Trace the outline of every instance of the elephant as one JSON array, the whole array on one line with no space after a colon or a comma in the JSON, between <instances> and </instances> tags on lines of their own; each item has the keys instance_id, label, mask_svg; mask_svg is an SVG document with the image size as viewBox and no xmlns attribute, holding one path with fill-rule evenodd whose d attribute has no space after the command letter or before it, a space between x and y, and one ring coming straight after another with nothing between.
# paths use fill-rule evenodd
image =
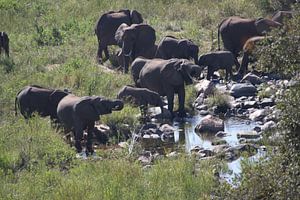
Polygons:
<instances>
[{"instance_id":1,"label":"elephant","mask_svg":"<svg viewBox=\"0 0 300 200\"><path fill-rule=\"evenodd\" d=\"M197 64L198 60L199 47L190 40L186 39L176 39L175 37L171 36L166 36L159 42L156 53L155 58L167 59L176 58L190 59L194 59L195 64Z\"/></svg>"},{"instance_id":2,"label":"elephant","mask_svg":"<svg viewBox=\"0 0 300 200\"><path fill-rule=\"evenodd\" d=\"M106 59L109 59L109 54L107 46L112 45L117 45L117 41L115 40L114 35L119 26L123 23L128 24L126 25L139 24L143 22L143 20L142 16L138 11L134 10L120 10L118 11L111 11L103 14L99 19L95 27L95 33L97 37L98 41L98 46L97 59L101 64L102 60L102 52L104 51Z\"/></svg>"},{"instance_id":3,"label":"elephant","mask_svg":"<svg viewBox=\"0 0 300 200\"><path fill-rule=\"evenodd\" d=\"M2 48L3 48L8 58L9 56L9 40L8 36L6 32L0 32L0 53L1 55Z\"/></svg>"},{"instance_id":4,"label":"elephant","mask_svg":"<svg viewBox=\"0 0 300 200\"><path fill-rule=\"evenodd\" d=\"M185 86L193 83L193 77L199 77L204 67L201 67L188 60L175 58L167 60L159 59L145 59L143 62L141 58L135 60L132 64L132 68L135 68L135 65L140 65L144 64L140 70L139 77L137 81L138 85L143 88L147 88L158 93L161 96L167 96L168 104L168 109L174 118L175 115L173 111L174 97L174 93L178 94L179 104L179 117L183 117L187 115L186 114L184 106L185 100Z\"/></svg>"},{"instance_id":5,"label":"elephant","mask_svg":"<svg viewBox=\"0 0 300 200\"><path fill-rule=\"evenodd\" d=\"M213 73L219 69L225 69L226 71L226 75L225 79L228 80L228 76L229 74L232 79L232 66L235 65L237 70L240 68L240 65L238 61L230 51L215 51L217 52L213 52L202 55L199 58L198 64L201 66L206 66L208 67L207 80L210 80L211 76L212 78Z\"/></svg>"},{"instance_id":6,"label":"elephant","mask_svg":"<svg viewBox=\"0 0 300 200\"><path fill-rule=\"evenodd\" d=\"M219 25L218 30L218 47L220 51L220 33L222 38L223 44L225 49L232 52L236 58L240 52L241 51L246 41L250 38L256 36L262 36L272 28L282 27L281 23L265 18L251 19L242 18L237 16L233 16L223 20Z\"/></svg>"},{"instance_id":7,"label":"elephant","mask_svg":"<svg viewBox=\"0 0 300 200\"><path fill-rule=\"evenodd\" d=\"M57 107L57 114L58 118L67 132L73 131L75 138L75 147L77 152L80 153L82 152L81 140L83 139L83 130L87 129L86 155L93 155L94 151L92 145L92 137L95 124L95 121L98 121L100 119L99 115L103 115L112 113L112 111L123 110L123 101L119 100L114 100L108 99L104 97L98 96L89 96L79 97L71 94L64 97L59 103Z\"/></svg>"},{"instance_id":8,"label":"elephant","mask_svg":"<svg viewBox=\"0 0 300 200\"><path fill-rule=\"evenodd\" d=\"M129 98L129 99L133 98L133 102L139 106L140 106L142 115L143 114L145 114L145 110L146 110L148 105L157 106L159 106L161 110L161 113L163 113L163 108L164 104L158 93L150 90L146 88L138 88L130 86L124 86L118 93L117 98L120 99L124 99Z\"/></svg>"},{"instance_id":9,"label":"elephant","mask_svg":"<svg viewBox=\"0 0 300 200\"><path fill-rule=\"evenodd\" d=\"M128 24L123 23L119 27L115 34L115 38L118 44L122 49L119 55L123 57L123 66L124 74L128 72L130 58L132 61L139 56L150 59L154 57L155 51L154 51L156 46L155 45L156 36L155 31L152 27L146 24L134 24L130 26L126 25Z\"/></svg>"},{"instance_id":10,"label":"elephant","mask_svg":"<svg viewBox=\"0 0 300 200\"><path fill-rule=\"evenodd\" d=\"M61 99L69 94L68 92L57 89L52 89L46 88L36 85L30 85L25 87L17 93L17 95L15 99L15 114L17 117L17 110L19 106L19 108L21 113L25 119L29 119L35 111L36 112L42 117L45 117L50 116L50 119L54 122L58 122L58 118L56 112L57 106Z\"/></svg>"},{"instance_id":11,"label":"elephant","mask_svg":"<svg viewBox=\"0 0 300 200\"><path fill-rule=\"evenodd\" d=\"M245 75L245 74L248 70L248 65L251 60L249 56L253 54L252 53L254 50L257 44L258 43L264 40L271 39L271 37L263 36L258 36L250 38L246 41L246 42L243 47L243 56L241 66L239 72L238 70L238 74Z\"/></svg>"},{"instance_id":12,"label":"elephant","mask_svg":"<svg viewBox=\"0 0 300 200\"><path fill-rule=\"evenodd\" d=\"M274 13L271 19L274 21L278 22L279 23L283 24L285 19L291 19L293 16L293 12L291 11L278 11Z\"/></svg>"}]
</instances>

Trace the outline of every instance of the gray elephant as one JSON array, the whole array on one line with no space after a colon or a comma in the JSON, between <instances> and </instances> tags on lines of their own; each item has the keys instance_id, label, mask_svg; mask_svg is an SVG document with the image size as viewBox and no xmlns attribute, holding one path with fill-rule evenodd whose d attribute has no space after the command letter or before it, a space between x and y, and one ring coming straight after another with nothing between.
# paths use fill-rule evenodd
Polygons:
<instances>
[{"instance_id":1,"label":"gray elephant","mask_svg":"<svg viewBox=\"0 0 300 200\"><path fill-rule=\"evenodd\" d=\"M142 58L140 58L135 60L132 64L132 68L135 68L135 65L140 65L144 62L144 66L140 70L139 77L137 82L140 87L147 88L158 93L161 96L167 96L168 104L168 109L174 118L173 106L174 102L174 93L178 94L179 104L179 117L184 117L186 114L184 106L185 102L185 86L193 83L193 77L199 77L203 69L203 68L199 66L188 60L175 58L167 60L159 59L146 59L142 62Z\"/></svg>"},{"instance_id":2,"label":"gray elephant","mask_svg":"<svg viewBox=\"0 0 300 200\"><path fill-rule=\"evenodd\" d=\"M136 105L140 106L141 112L144 115L147 108L148 105L157 106L159 106L161 110L162 114L163 112L163 108L164 104L160 96L157 92L152 91L146 88L138 88L130 86L124 86L118 93L117 98L120 99L125 99L129 98L131 100L132 98L133 103L138 104Z\"/></svg>"},{"instance_id":3,"label":"gray elephant","mask_svg":"<svg viewBox=\"0 0 300 200\"><path fill-rule=\"evenodd\" d=\"M83 131L87 128L87 139L86 146L87 154L93 154L92 139L92 133L94 129L95 121L98 121L100 119L99 115L109 114L113 111L121 110L123 107L123 102L120 100L111 100L103 97L97 96L92 96L78 97L74 95L70 94L63 98L59 103L57 107L57 114L60 121L63 125L66 132L73 130L75 138L75 147L78 153L82 152L81 140L83 139Z\"/></svg>"},{"instance_id":4,"label":"gray elephant","mask_svg":"<svg viewBox=\"0 0 300 200\"><path fill-rule=\"evenodd\" d=\"M120 53L120 54L123 58L123 62L124 66L122 66L125 73L129 72L128 71L130 59L132 61L139 56L141 56L145 58L153 58L155 53L155 47L156 49L155 43L156 37L155 30L150 26L146 24L134 24L130 26L126 24L121 24L115 34L115 38L118 43L118 44L122 49Z\"/></svg>"},{"instance_id":5,"label":"gray elephant","mask_svg":"<svg viewBox=\"0 0 300 200\"><path fill-rule=\"evenodd\" d=\"M51 120L55 122L57 122L58 117L56 112L57 106L61 99L70 93L61 90L45 88L40 86L34 85L30 85L25 87L20 91L18 92L16 97L15 100L15 115L17 115L17 111L19 107L21 113L24 117L26 119L30 118L34 112L36 112L41 116L43 117L50 116Z\"/></svg>"},{"instance_id":6,"label":"gray elephant","mask_svg":"<svg viewBox=\"0 0 300 200\"><path fill-rule=\"evenodd\" d=\"M117 45L117 41L115 40L114 35L119 26L123 23L128 24L126 25L137 24L144 22L142 16L138 11L134 10L120 10L116 12L115 11L111 11L103 14L99 19L96 25L95 29L95 33L97 37L98 41L98 47L97 58L99 62L102 62L102 52L104 51L106 59L109 59L109 55L108 48L106 48L110 45Z\"/></svg>"},{"instance_id":7,"label":"gray elephant","mask_svg":"<svg viewBox=\"0 0 300 200\"><path fill-rule=\"evenodd\" d=\"M218 47L220 51L220 40L219 38L221 33L223 44L225 49L232 52L236 58L242 49L246 41L250 38L256 36L262 36L272 28L280 27L282 24L272 20L264 18L254 19L248 19L235 16L224 19L221 23L218 28Z\"/></svg>"},{"instance_id":8,"label":"gray elephant","mask_svg":"<svg viewBox=\"0 0 300 200\"><path fill-rule=\"evenodd\" d=\"M3 48L8 58L9 56L9 40L8 36L6 32L0 32L0 53L1 55L2 48Z\"/></svg>"},{"instance_id":9,"label":"gray elephant","mask_svg":"<svg viewBox=\"0 0 300 200\"><path fill-rule=\"evenodd\" d=\"M158 45L156 53L155 58L167 59L176 58L190 59L194 59L194 61L197 65L198 59L199 47L190 40L186 39L176 39L175 37L171 36L167 36L162 39Z\"/></svg>"},{"instance_id":10,"label":"gray elephant","mask_svg":"<svg viewBox=\"0 0 300 200\"><path fill-rule=\"evenodd\" d=\"M199 58L198 64L201 66L207 66L208 68L207 79L210 80L210 79L213 75L214 72L220 69L225 69L226 71L226 75L225 79L228 80L228 76L229 74L232 79L232 66L235 65L237 70L240 68L240 65L238 61L230 51L215 51L217 52L213 52L202 55Z\"/></svg>"}]
</instances>

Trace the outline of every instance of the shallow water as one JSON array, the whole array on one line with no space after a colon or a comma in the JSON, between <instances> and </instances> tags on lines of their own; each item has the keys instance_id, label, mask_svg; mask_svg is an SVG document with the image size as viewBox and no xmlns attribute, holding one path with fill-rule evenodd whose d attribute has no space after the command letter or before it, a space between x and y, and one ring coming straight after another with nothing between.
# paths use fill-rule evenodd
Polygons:
<instances>
[{"instance_id":1,"label":"shallow water","mask_svg":"<svg viewBox=\"0 0 300 200\"><path fill-rule=\"evenodd\" d=\"M214 135L210 135L204 134L206 135L196 133L195 130L196 125L202 120L202 116L196 115L188 119L187 117L183 122L174 122L173 125L176 129L175 134L175 142L184 144L186 153L190 153L191 149L197 146L212 150L213 148L212 141L216 138ZM238 133L246 131L251 131L256 125L256 123L249 120L237 118L228 118L230 119L225 119L224 124L224 132L228 134L222 138L231 146L235 146L240 144L237 135ZM233 185L233 181L234 177L240 175L242 171L241 168L241 161L243 158L238 159L227 163L228 170L229 172L220 173L221 178L225 179L229 183ZM261 150L257 154L248 158L252 160L257 160L262 155Z\"/></svg>"}]
</instances>

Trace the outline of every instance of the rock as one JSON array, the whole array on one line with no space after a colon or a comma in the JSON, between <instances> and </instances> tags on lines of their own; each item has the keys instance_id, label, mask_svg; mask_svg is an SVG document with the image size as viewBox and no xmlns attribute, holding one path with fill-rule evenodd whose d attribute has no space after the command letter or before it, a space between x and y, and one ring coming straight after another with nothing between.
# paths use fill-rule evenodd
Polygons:
<instances>
[{"instance_id":1,"label":"rock","mask_svg":"<svg viewBox=\"0 0 300 200\"><path fill-rule=\"evenodd\" d=\"M126 142L121 142L117 144L119 145L118 146L122 148L128 148L129 144Z\"/></svg>"},{"instance_id":2,"label":"rock","mask_svg":"<svg viewBox=\"0 0 300 200\"><path fill-rule=\"evenodd\" d=\"M256 75L250 72L251 73L246 74L241 81L241 82L245 82L247 81L254 85L258 85L264 82L263 79Z\"/></svg>"},{"instance_id":3,"label":"rock","mask_svg":"<svg viewBox=\"0 0 300 200\"><path fill-rule=\"evenodd\" d=\"M199 110L207 110L208 108L208 106L203 104L203 105L198 106L197 109L197 110L201 111Z\"/></svg>"},{"instance_id":4,"label":"rock","mask_svg":"<svg viewBox=\"0 0 300 200\"><path fill-rule=\"evenodd\" d=\"M172 152L166 155L166 157L171 158L177 158L179 155L179 153L175 151Z\"/></svg>"},{"instance_id":5,"label":"rock","mask_svg":"<svg viewBox=\"0 0 300 200\"><path fill-rule=\"evenodd\" d=\"M152 155L150 151L147 151L142 154L144 155L141 155L138 159L138 161L142 163L144 165L149 165L152 161Z\"/></svg>"},{"instance_id":6,"label":"rock","mask_svg":"<svg viewBox=\"0 0 300 200\"><path fill-rule=\"evenodd\" d=\"M269 111L270 110L264 109L260 109L255 111L249 115L249 119L253 121L259 121L263 120L264 117L268 115Z\"/></svg>"},{"instance_id":7,"label":"rock","mask_svg":"<svg viewBox=\"0 0 300 200\"><path fill-rule=\"evenodd\" d=\"M263 108L269 106L270 107L275 105L275 103L273 99L269 98L265 98L258 104Z\"/></svg>"},{"instance_id":8,"label":"rock","mask_svg":"<svg viewBox=\"0 0 300 200\"><path fill-rule=\"evenodd\" d=\"M211 115L206 115L195 128L195 131L198 132L202 132L217 133L219 131L224 131L224 121L222 119L215 117Z\"/></svg>"},{"instance_id":9,"label":"rock","mask_svg":"<svg viewBox=\"0 0 300 200\"><path fill-rule=\"evenodd\" d=\"M238 139L239 138L254 139L259 138L261 135L255 131L249 131L247 132L242 132L237 134Z\"/></svg>"},{"instance_id":10,"label":"rock","mask_svg":"<svg viewBox=\"0 0 300 200\"><path fill-rule=\"evenodd\" d=\"M215 136L218 137L223 137L227 135L227 133L223 131L218 131L220 132L217 132Z\"/></svg>"},{"instance_id":11,"label":"rock","mask_svg":"<svg viewBox=\"0 0 300 200\"><path fill-rule=\"evenodd\" d=\"M268 122L264 124L261 128L262 131L268 131L273 129L277 127L277 124L273 121L268 121Z\"/></svg>"},{"instance_id":12,"label":"rock","mask_svg":"<svg viewBox=\"0 0 300 200\"><path fill-rule=\"evenodd\" d=\"M213 146L218 145L227 144L226 140L220 139L216 139L212 141L212 145L215 145Z\"/></svg>"},{"instance_id":13,"label":"rock","mask_svg":"<svg viewBox=\"0 0 300 200\"><path fill-rule=\"evenodd\" d=\"M257 92L257 91L256 87L251 84L247 83L237 83L239 84L234 84L231 88L230 93L232 96L236 98L244 96L255 96Z\"/></svg>"},{"instance_id":14,"label":"rock","mask_svg":"<svg viewBox=\"0 0 300 200\"><path fill-rule=\"evenodd\" d=\"M241 108L246 109L253 108L257 108L258 106L258 105L257 101L246 101L243 103L241 103Z\"/></svg>"},{"instance_id":15,"label":"rock","mask_svg":"<svg viewBox=\"0 0 300 200\"><path fill-rule=\"evenodd\" d=\"M198 107L202 106L204 102L204 94L202 93L199 95L198 96L194 102L193 103L193 107L194 107L198 110L199 110Z\"/></svg>"},{"instance_id":16,"label":"rock","mask_svg":"<svg viewBox=\"0 0 300 200\"><path fill-rule=\"evenodd\" d=\"M229 148L225 150L226 151L222 153L221 152L220 157L224 157L227 160L231 161L235 160L240 157L241 153L246 152L247 152L251 155L255 155L253 154L257 153L257 149L258 149L255 145L246 143L245 144L241 144L233 147L229 147Z\"/></svg>"},{"instance_id":17,"label":"rock","mask_svg":"<svg viewBox=\"0 0 300 200\"><path fill-rule=\"evenodd\" d=\"M262 131L261 127L257 126L252 129L257 132L261 132Z\"/></svg>"},{"instance_id":18,"label":"rock","mask_svg":"<svg viewBox=\"0 0 300 200\"><path fill-rule=\"evenodd\" d=\"M198 112L200 113L198 114L205 116L203 115L208 115L209 113L210 112L206 110L202 110Z\"/></svg>"},{"instance_id":19,"label":"rock","mask_svg":"<svg viewBox=\"0 0 300 200\"><path fill-rule=\"evenodd\" d=\"M175 130L176 129L168 124L162 124L159 128L160 131L164 134L174 134Z\"/></svg>"},{"instance_id":20,"label":"rock","mask_svg":"<svg viewBox=\"0 0 300 200\"><path fill-rule=\"evenodd\" d=\"M228 144L224 144L222 145L218 145L214 146L213 151L214 154L218 154L222 152L223 152L230 147Z\"/></svg>"},{"instance_id":21,"label":"rock","mask_svg":"<svg viewBox=\"0 0 300 200\"><path fill-rule=\"evenodd\" d=\"M208 80L204 79L204 80L199 81L199 83L198 83L194 86L196 90L198 95L196 96L199 96L202 92L204 95L204 97L208 97L207 96L212 94L214 93L215 85L214 83Z\"/></svg>"}]
</instances>

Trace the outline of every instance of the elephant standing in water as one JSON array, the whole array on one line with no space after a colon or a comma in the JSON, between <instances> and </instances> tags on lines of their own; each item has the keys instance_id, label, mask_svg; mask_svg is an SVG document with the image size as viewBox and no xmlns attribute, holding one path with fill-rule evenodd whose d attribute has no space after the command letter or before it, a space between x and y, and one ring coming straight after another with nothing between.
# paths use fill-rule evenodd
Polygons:
<instances>
[{"instance_id":1,"label":"elephant standing in water","mask_svg":"<svg viewBox=\"0 0 300 200\"><path fill-rule=\"evenodd\" d=\"M156 53L155 58L167 59L176 58L190 59L194 59L194 61L197 65L198 59L199 47L190 40L186 39L176 39L175 37L171 36L167 36L162 39L158 45Z\"/></svg>"},{"instance_id":2,"label":"elephant standing in water","mask_svg":"<svg viewBox=\"0 0 300 200\"><path fill-rule=\"evenodd\" d=\"M139 56L150 59L154 57L156 49L155 43L156 37L155 30L150 26L146 24L134 24L130 26L126 24L121 24L115 34L115 38L118 43L118 44L122 49L120 53L123 59L123 66L122 66L125 73L129 72L128 71L130 58L132 61Z\"/></svg>"},{"instance_id":3,"label":"elephant standing in water","mask_svg":"<svg viewBox=\"0 0 300 200\"><path fill-rule=\"evenodd\" d=\"M136 81L140 87L147 88L158 93L161 96L167 96L168 104L168 109L174 118L173 106L174 102L174 94L177 93L179 101L179 116L182 117L186 116L185 107L184 109L185 99L185 86L193 83L192 77L199 77L204 67L201 67L188 60L182 59L175 59L177 58L167 60L159 59L144 59L140 58L135 60L132 64L132 68L135 69L136 64L140 71L139 76Z\"/></svg>"},{"instance_id":4,"label":"elephant standing in water","mask_svg":"<svg viewBox=\"0 0 300 200\"><path fill-rule=\"evenodd\" d=\"M97 96L91 96L79 97L70 94L63 98L59 103L57 109L57 114L60 121L64 126L66 132L71 130L74 132L75 140L75 146L78 153L82 152L81 141L83 137L83 132L86 128L88 133L87 138L86 147L87 153L93 154L92 139L92 133L94 128L95 122L100 119L99 115L109 114L115 111L123 109L123 102L120 100L111 100L103 97Z\"/></svg>"},{"instance_id":5,"label":"elephant standing in water","mask_svg":"<svg viewBox=\"0 0 300 200\"><path fill-rule=\"evenodd\" d=\"M282 24L272 20L264 18L254 19L247 19L235 16L224 19L221 23L218 28L218 47L220 50L220 43L219 38L221 33L223 44L225 49L232 52L236 58L242 49L246 41L250 38L256 36L262 36L272 28L280 27Z\"/></svg>"},{"instance_id":6,"label":"elephant standing in water","mask_svg":"<svg viewBox=\"0 0 300 200\"><path fill-rule=\"evenodd\" d=\"M122 10L115 12L116 11L111 11L103 14L99 19L96 25L95 30L95 34L97 35L98 43L98 47L97 58L99 62L102 62L102 52L104 51L106 59L109 59L109 55L108 48L106 48L110 45L117 45L117 41L115 39L115 33L119 26L123 23L129 25L142 23L143 21L142 15L137 11L135 10Z\"/></svg>"},{"instance_id":7,"label":"elephant standing in water","mask_svg":"<svg viewBox=\"0 0 300 200\"><path fill-rule=\"evenodd\" d=\"M3 50L4 48L5 53L7 56L8 58L9 56L9 40L8 36L6 32L0 32L0 55L3 47Z\"/></svg>"},{"instance_id":8,"label":"elephant standing in water","mask_svg":"<svg viewBox=\"0 0 300 200\"><path fill-rule=\"evenodd\" d=\"M61 99L69 94L69 93L61 90L51 89L50 89L35 85L25 86L21 91L19 91L15 99L15 115L17 115L17 110L19 106L19 108L21 113L24 117L26 119L30 118L34 112L36 112L41 116L43 117L50 116L51 120L56 121L58 119L56 111L57 110L57 106Z\"/></svg>"}]
</instances>

